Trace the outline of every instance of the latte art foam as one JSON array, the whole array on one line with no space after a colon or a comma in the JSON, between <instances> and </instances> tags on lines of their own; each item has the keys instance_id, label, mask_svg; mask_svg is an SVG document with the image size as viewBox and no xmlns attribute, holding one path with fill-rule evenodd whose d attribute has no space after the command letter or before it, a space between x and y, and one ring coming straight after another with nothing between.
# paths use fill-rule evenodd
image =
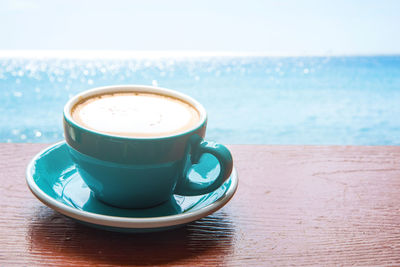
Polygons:
<instances>
[{"instance_id":1,"label":"latte art foam","mask_svg":"<svg viewBox=\"0 0 400 267\"><path fill-rule=\"evenodd\" d=\"M194 126L199 120L199 114L191 105L178 99L166 96L148 93L122 93L104 94L86 99L78 103L72 110L72 116L74 120L88 128L101 132L125 136L143 137L154 136L162 136L182 132Z\"/></svg>"}]
</instances>

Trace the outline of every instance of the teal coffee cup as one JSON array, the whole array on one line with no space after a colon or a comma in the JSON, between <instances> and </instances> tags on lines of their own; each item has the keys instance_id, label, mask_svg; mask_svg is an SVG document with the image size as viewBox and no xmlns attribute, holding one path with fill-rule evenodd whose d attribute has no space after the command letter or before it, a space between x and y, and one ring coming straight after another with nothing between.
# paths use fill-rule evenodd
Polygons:
<instances>
[{"instance_id":1,"label":"teal coffee cup","mask_svg":"<svg viewBox=\"0 0 400 267\"><path fill-rule=\"evenodd\" d=\"M71 98L64 107L63 122L65 138L68 145L70 155L79 174L90 189L96 198L109 205L124 208L146 208L160 204L168 200L175 194L187 196L200 195L212 192L222 185L229 178L233 166L231 153L225 146L204 139L206 131L207 115L203 106L193 98L176 91L155 87L145 86L127 85L125 86L113 86L97 88L83 92ZM129 109L135 110L136 106L147 105L141 102L129 104L129 95L154 96L176 100L184 103L194 110L197 116L192 125L178 131L160 134L154 133L150 136L145 136L100 130L87 125L83 121L74 117L75 111L81 103L90 103L91 99L107 98L115 95L126 97L122 100ZM219 161L219 174L211 171L207 174L197 175L195 179L191 179L190 173L197 168L192 168L194 164L201 164L200 157L206 153L213 155ZM93 119L99 126L112 127L113 121L107 121L108 111L103 108L101 112L92 114ZM130 118L126 116L123 126L136 127ZM118 105L109 112L116 111L126 115L122 107ZM145 106L151 113L154 108ZM158 114L160 118L168 117ZM172 125L177 122L171 120Z\"/></svg>"}]
</instances>

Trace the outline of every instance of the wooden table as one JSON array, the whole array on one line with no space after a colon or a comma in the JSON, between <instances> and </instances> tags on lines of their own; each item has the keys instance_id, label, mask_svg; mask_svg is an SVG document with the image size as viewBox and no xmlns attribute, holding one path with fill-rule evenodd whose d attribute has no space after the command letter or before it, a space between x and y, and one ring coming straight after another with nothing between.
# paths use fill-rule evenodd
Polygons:
<instances>
[{"instance_id":1,"label":"wooden table","mask_svg":"<svg viewBox=\"0 0 400 267\"><path fill-rule=\"evenodd\" d=\"M234 266L289 265L400 265L400 147L316 146L230 145L240 180L238 190L232 201L219 211L205 218L173 231L147 234L124 234L102 231L83 226L45 206L32 195L25 184L25 168L31 158L47 144L0 144L0 266L14 265L23 266L61 264L77 266L90 265L187 265L191 266L224 265Z\"/></svg>"}]
</instances>

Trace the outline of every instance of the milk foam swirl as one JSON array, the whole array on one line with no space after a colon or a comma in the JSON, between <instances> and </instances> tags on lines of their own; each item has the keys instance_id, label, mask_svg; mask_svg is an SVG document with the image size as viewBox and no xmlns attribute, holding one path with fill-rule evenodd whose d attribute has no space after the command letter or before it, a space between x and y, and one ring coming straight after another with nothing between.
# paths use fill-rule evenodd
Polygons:
<instances>
[{"instance_id":1,"label":"milk foam swirl","mask_svg":"<svg viewBox=\"0 0 400 267\"><path fill-rule=\"evenodd\" d=\"M159 136L182 132L194 126L199 120L199 114L192 106L185 102L171 97L147 93L124 93L120 93L106 94L92 97L80 102L73 108L72 113L73 118L82 125L97 131L119 135L136 136Z\"/></svg>"}]
</instances>

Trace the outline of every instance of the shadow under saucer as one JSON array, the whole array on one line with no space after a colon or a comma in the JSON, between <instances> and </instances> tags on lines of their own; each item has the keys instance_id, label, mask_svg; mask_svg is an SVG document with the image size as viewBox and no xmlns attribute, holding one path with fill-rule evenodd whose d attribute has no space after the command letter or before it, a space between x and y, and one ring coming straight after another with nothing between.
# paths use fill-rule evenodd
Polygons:
<instances>
[{"instance_id":1,"label":"shadow under saucer","mask_svg":"<svg viewBox=\"0 0 400 267\"><path fill-rule=\"evenodd\" d=\"M46 207L40 207L35 213L29 226L30 252L43 257L51 257L65 263L72 258L76 261L84 263L90 262L96 264L107 263L121 265L133 264L142 265L157 265L179 261L184 264L194 263L199 256L206 254L208 258L212 258L215 265L223 264L228 256L232 254L235 227L228 215L220 211L201 219L174 230L152 233L144 233L128 234L99 230L82 225Z\"/></svg>"}]
</instances>

